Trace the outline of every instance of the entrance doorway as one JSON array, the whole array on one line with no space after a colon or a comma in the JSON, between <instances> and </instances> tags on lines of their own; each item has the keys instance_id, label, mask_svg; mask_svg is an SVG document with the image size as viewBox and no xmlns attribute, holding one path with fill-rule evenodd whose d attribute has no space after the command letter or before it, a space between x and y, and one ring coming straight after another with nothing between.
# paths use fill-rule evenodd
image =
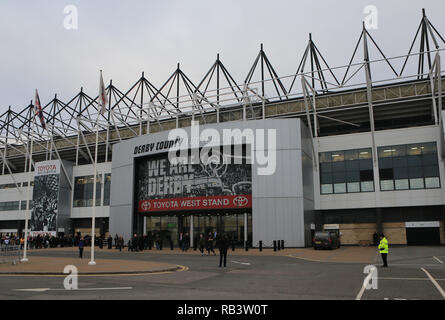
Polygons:
<instances>
[{"instance_id":1,"label":"entrance doorway","mask_svg":"<svg viewBox=\"0 0 445 320\"><path fill-rule=\"evenodd\" d=\"M199 214L193 215L193 232L194 244L198 243L199 236L202 232L206 237L210 232L220 234L226 233L236 246L243 246L244 242L245 224L245 217L244 213L221 213L219 214ZM146 234L155 239L158 234L163 242L163 246L166 247L170 245L170 239L175 247L179 247L179 235L182 231L183 234L190 233L191 215L180 214L172 215L168 215L146 216ZM247 215L247 236L249 243L252 243L252 216L249 212Z\"/></svg>"}]
</instances>

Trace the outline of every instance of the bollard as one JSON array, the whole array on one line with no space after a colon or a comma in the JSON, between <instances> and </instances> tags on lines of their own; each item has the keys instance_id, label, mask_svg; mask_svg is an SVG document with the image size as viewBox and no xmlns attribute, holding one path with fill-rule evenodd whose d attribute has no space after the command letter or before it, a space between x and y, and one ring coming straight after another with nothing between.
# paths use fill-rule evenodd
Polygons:
<instances>
[{"instance_id":1,"label":"bollard","mask_svg":"<svg viewBox=\"0 0 445 320\"><path fill-rule=\"evenodd\" d=\"M259 251L262 252L262 242L260 239L259 244Z\"/></svg>"},{"instance_id":2,"label":"bollard","mask_svg":"<svg viewBox=\"0 0 445 320\"><path fill-rule=\"evenodd\" d=\"M245 251L248 251L248 241L245 241Z\"/></svg>"},{"instance_id":3,"label":"bollard","mask_svg":"<svg viewBox=\"0 0 445 320\"><path fill-rule=\"evenodd\" d=\"M277 249L279 252L281 248L280 241L281 240L277 240Z\"/></svg>"},{"instance_id":4,"label":"bollard","mask_svg":"<svg viewBox=\"0 0 445 320\"><path fill-rule=\"evenodd\" d=\"M174 250L173 244L173 240L172 242L171 240L170 245L171 250Z\"/></svg>"},{"instance_id":5,"label":"bollard","mask_svg":"<svg viewBox=\"0 0 445 320\"><path fill-rule=\"evenodd\" d=\"M281 249L284 250L284 240L281 240Z\"/></svg>"},{"instance_id":6,"label":"bollard","mask_svg":"<svg viewBox=\"0 0 445 320\"><path fill-rule=\"evenodd\" d=\"M232 245L232 251L235 251L235 243L233 240Z\"/></svg>"},{"instance_id":7,"label":"bollard","mask_svg":"<svg viewBox=\"0 0 445 320\"><path fill-rule=\"evenodd\" d=\"M277 250L276 240L273 241L273 247L275 253Z\"/></svg>"}]
</instances>

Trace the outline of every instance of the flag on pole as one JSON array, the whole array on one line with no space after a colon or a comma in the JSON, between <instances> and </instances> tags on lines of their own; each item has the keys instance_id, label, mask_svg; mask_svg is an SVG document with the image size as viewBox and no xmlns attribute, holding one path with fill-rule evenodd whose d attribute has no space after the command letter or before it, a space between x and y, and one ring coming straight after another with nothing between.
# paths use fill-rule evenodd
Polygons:
<instances>
[{"instance_id":1,"label":"flag on pole","mask_svg":"<svg viewBox=\"0 0 445 320\"><path fill-rule=\"evenodd\" d=\"M39 117L41 125L43 129L46 129L46 125L44 117L43 112L41 105L40 100L37 89L36 88L35 95L35 104L34 102L35 112L38 117Z\"/></svg>"},{"instance_id":2,"label":"flag on pole","mask_svg":"<svg viewBox=\"0 0 445 320\"><path fill-rule=\"evenodd\" d=\"M100 79L99 98L99 102L100 108L101 106L100 113L103 115L105 113L106 109L107 101L108 103L107 99L104 82L103 83L102 71L101 69L100 74Z\"/></svg>"}]
</instances>

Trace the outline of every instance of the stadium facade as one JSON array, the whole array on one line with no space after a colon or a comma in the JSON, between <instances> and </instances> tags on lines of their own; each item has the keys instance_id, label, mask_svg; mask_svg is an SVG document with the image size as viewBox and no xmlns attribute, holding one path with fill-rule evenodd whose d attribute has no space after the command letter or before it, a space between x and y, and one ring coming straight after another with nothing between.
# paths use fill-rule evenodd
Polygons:
<instances>
[{"instance_id":1,"label":"stadium facade","mask_svg":"<svg viewBox=\"0 0 445 320\"><path fill-rule=\"evenodd\" d=\"M374 232L384 232L392 244L445 244L445 187L443 106L442 102L445 83L441 61L445 41L424 14L407 55L388 58L364 27L348 65L330 68L311 37L295 74L279 78L262 46L245 80L239 85L218 57L199 84L195 85L178 66L165 83L158 90L144 75L125 93L116 88L111 81L106 89L109 104L104 114L99 113L98 98L92 98L82 91L66 103L56 97L42 108L47 128L35 120L33 103L18 113L9 108L0 118L2 174L0 178L0 232L23 232L27 214L32 232L51 232L55 234L90 234L93 209L96 217L95 235L119 234L128 239L133 233L144 234L156 232L176 243L180 233L190 233L194 242L199 233L226 232L239 242L257 246L260 240L268 247L275 240L284 240L287 246L298 247L310 246L313 230L334 229L340 231L342 244L359 244L372 242ZM202 131L211 130L222 135L224 130L250 130L256 134L274 132L274 143L261 145L235 134L229 143L218 146L221 151L228 145L230 164L218 167L210 163L172 164L167 155L176 141L170 137L179 128L189 135L193 129L192 121L198 122ZM264 157L274 155L276 167L272 174L259 174L260 164L252 160L252 153L262 151ZM186 150L188 155L205 149L205 142L201 141ZM242 158L237 162L232 150L242 150ZM95 199L94 194L94 161L97 173Z\"/></svg>"}]
</instances>

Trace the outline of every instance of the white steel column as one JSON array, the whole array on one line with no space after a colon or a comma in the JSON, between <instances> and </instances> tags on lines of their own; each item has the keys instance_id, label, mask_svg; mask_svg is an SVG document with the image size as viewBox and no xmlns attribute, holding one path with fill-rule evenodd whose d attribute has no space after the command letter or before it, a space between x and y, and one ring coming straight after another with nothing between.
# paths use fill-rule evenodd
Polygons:
<instances>
[{"instance_id":1,"label":"white steel column","mask_svg":"<svg viewBox=\"0 0 445 320\"><path fill-rule=\"evenodd\" d=\"M20 260L23 262L27 262L28 260L27 256L28 242L28 216L30 213L29 207L30 201L30 183L31 177L32 161L33 145L34 137L35 115L33 117L31 135L31 140L29 160L28 175L27 195L26 200L25 222L25 232L24 247L24 251L23 258Z\"/></svg>"},{"instance_id":2,"label":"white steel column","mask_svg":"<svg viewBox=\"0 0 445 320\"><path fill-rule=\"evenodd\" d=\"M194 244L193 228L194 218L193 220L194 216L192 214L190 217L190 233L189 231L190 237L190 247L193 248Z\"/></svg>"},{"instance_id":3,"label":"white steel column","mask_svg":"<svg viewBox=\"0 0 445 320\"><path fill-rule=\"evenodd\" d=\"M97 177L97 167L98 145L98 127L99 129L98 123L99 115L96 122L96 140L95 149L94 168L93 191L92 222L92 233L91 237L92 241L91 246L91 259L89 263L87 264L92 265L96 265L96 263L94 260L95 231L95 227L96 205L96 193L97 185L96 187L97 181L96 183Z\"/></svg>"},{"instance_id":4,"label":"white steel column","mask_svg":"<svg viewBox=\"0 0 445 320\"><path fill-rule=\"evenodd\" d=\"M248 234L247 236L248 230L248 214L246 213L244 213L244 244L245 246L248 239Z\"/></svg>"}]
</instances>

